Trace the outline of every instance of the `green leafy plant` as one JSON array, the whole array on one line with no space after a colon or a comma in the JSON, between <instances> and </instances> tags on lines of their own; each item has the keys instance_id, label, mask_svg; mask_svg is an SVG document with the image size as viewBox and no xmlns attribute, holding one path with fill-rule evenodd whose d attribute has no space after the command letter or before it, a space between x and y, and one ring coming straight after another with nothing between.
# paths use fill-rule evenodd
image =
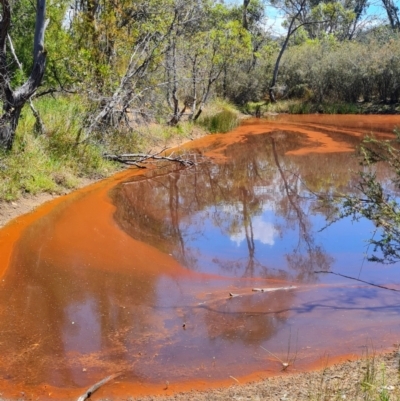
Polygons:
<instances>
[{"instance_id":1,"label":"green leafy plant","mask_svg":"<svg viewBox=\"0 0 400 401\"><path fill-rule=\"evenodd\" d=\"M400 207L398 199L398 192L400 188L400 133L397 129L395 140L380 140L374 137L366 137L362 143L359 151L361 168L357 187L359 194L350 196L343 196L339 208L338 218L351 216L356 220L365 218L373 222L376 228L376 234L369 241L373 248L373 254L369 256L370 260L383 263L393 263L400 260ZM389 167L392 174L389 179L379 179L375 166L380 163L384 163Z\"/></svg>"}]
</instances>

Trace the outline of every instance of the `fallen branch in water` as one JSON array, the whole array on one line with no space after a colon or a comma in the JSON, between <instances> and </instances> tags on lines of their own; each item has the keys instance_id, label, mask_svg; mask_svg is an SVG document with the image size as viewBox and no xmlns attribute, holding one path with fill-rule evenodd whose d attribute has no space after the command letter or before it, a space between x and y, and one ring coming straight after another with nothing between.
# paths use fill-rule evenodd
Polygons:
<instances>
[{"instance_id":1,"label":"fallen branch in water","mask_svg":"<svg viewBox=\"0 0 400 401\"><path fill-rule=\"evenodd\" d=\"M388 287L381 285L380 285L363 280L353 277L338 273L327 271L314 271L314 273L321 274L331 274L339 276L345 278L364 283L371 286L376 287L383 289L392 291L396 292L400 292L400 290L398 289Z\"/></svg>"},{"instance_id":2,"label":"fallen branch in water","mask_svg":"<svg viewBox=\"0 0 400 401\"><path fill-rule=\"evenodd\" d=\"M282 365L282 370L285 371L290 365L290 363L288 362L284 362L277 356L267 349L262 346L260 346L260 347L271 355L279 361Z\"/></svg>"},{"instance_id":3,"label":"fallen branch in water","mask_svg":"<svg viewBox=\"0 0 400 401\"><path fill-rule=\"evenodd\" d=\"M295 286L288 286L288 287L264 288L253 288L252 291L255 292L270 292L282 290L290 290L298 288Z\"/></svg>"},{"instance_id":4,"label":"fallen branch in water","mask_svg":"<svg viewBox=\"0 0 400 401\"><path fill-rule=\"evenodd\" d=\"M96 391L102 386L106 384L108 382L112 380L121 375L121 373L116 373L118 374L111 375L103 379L92 386L82 395L79 397L77 401L84 401L90 398L92 394Z\"/></svg>"},{"instance_id":5,"label":"fallen branch in water","mask_svg":"<svg viewBox=\"0 0 400 401\"><path fill-rule=\"evenodd\" d=\"M139 168L146 168L142 164L149 160L162 160L174 162L178 162L186 167L191 166L197 164L196 155L195 156L195 160L188 159L183 157L179 155L173 158L173 152L169 156L161 155L168 149L163 149L163 150L155 154L138 153L130 154L118 154L120 155L112 154L104 154L103 157L108 160L116 161L124 164L137 166Z\"/></svg>"}]
</instances>

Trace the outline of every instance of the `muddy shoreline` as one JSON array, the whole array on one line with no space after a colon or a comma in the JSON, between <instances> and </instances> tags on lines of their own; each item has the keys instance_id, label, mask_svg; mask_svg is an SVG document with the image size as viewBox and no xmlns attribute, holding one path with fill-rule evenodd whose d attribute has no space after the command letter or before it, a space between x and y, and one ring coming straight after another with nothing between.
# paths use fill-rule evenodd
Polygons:
<instances>
[{"instance_id":1,"label":"muddy shoreline","mask_svg":"<svg viewBox=\"0 0 400 401\"><path fill-rule=\"evenodd\" d=\"M174 394L169 396L138 397L126 398L139 401L183 401L188 399L198 401L247 400L256 401L263 400L280 401L325 400L336 400L345 399L354 401L367 399L371 400L380 399L378 395L385 392L393 399L397 399L400 393L399 386L399 355L397 350L379 356L373 355L354 361L339 363L332 366L309 372L296 373L294 365L291 371L282 372L280 376L273 377L256 382L241 385L236 383L227 388L212 389L207 391L194 391ZM104 393L102 400L106 399Z\"/></svg>"}]
</instances>

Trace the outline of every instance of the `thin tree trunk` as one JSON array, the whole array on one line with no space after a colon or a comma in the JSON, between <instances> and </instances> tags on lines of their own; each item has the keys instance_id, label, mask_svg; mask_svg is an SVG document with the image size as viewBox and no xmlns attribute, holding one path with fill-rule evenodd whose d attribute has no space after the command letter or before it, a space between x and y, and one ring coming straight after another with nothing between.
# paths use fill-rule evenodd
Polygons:
<instances>
[{"instance_id":1,"label":"thin tree trunk","mask_svg":"<svg viewBox=\"0 0 400 401\"><path fill-rule=\"evenodd\" d=\"M291 36L299 27L293 29L293 25L299 16L305 4L305 0L301 4L300 8L297 12L292 18L290 22L286 36L279 53L274 67L273 76L270 85L269 89L269 93L270 99L272 103L276 103L275 91L275 87L277 80L279 70L280 62L284 52L285 51Z\"/></svg>"},{"instance_id":2,"label":"thin tree trunk","mask_svg":"<svg viewBox=\"0 0 400 401\"><path fill-rule=\"evenodd\" d=\"M2 91L3 104L3 114L0 118L0 148L7 150L11 150L14 142L15 134L22 108L25 104L35 92L40 85L44 75L46 60L46 52L44 49L44 35L48 22L45 18L46 8L46 0L37 0L36 15L36 21L33 50L33 56L34 60L31 74L24 84L15 90L11 89L9 68L6 57L6 42L8 35L9 24L11 19L9 0L0 0L3 9L1 29L0 30L0 72L1 78L0 83Z\"/></svg>"},{"instance_id":3,"label":"thin tree trunk","mask_svg":"<svg viewBox=\"0 0 400 401\"><path fill-rule=\"evenodd\" d=\"M242 21L242 25L244 29L248 30L248 26L247 11L248 7L250 3L250 0L244 0L243 3L243 10Z\"/></svg>"},{"instance_id":4,"label":"thin tree trunk","mask_svg":"<svg viewBox=\"0 0 400 401\"><path fill-rule=\"evenodd\" d=\"M32 99L29 99L29 105L32 112L35 118L35 124L34 129L37 134L43 135L45 131L45 127L42 119L41 118L39 113L34 106L33 103ZM10 36L8 34L8 41L10 48L11 53L14 59L18 66L19 70L23 73L23 67L18 58L16 53Z\"/></svg>"},{"instance_id":5,"label":"thin tree trunk","mask_svg":"<svg viewBox=\"0 0 400 401\"><path fill-rule=\"evenodd\" d=\"M197 103L197 53L192 61L192 97L191 113L189 117L189 121L192 121L194 117L196 111Z\"/></svg>"},{"instance_id":6,"label":"thin tree trunk","mask_svg":"<svg viewBox=\"0 0 400 401\"><path fill-rule=\"evenodd\" d=\"M400 21L398 13L398 7L396 7L393 1L394 0L382 0L383 5L387 13L389 22L393 30L400 30Z\"/></svg>"},{"instance_id":7,"label":"thin tree trunk","mask_svg":"<svg viewBox=\"0 0 400 401\"><path fill-rule=\"evenodd\" d=\"M271 102L276 103L275 91L275 87L277 80L279 69L281 59L286 48L288 44L290 37L301 27L306 25L323 23L328 21L306 22L301 23L294 28L293 27L294 24L299 18L306 5L307 0L302 0L294 16L292 16L285 39L277 58L274 69L272 78L269 89L269 94Z\"/></svg>"}]
</instances>

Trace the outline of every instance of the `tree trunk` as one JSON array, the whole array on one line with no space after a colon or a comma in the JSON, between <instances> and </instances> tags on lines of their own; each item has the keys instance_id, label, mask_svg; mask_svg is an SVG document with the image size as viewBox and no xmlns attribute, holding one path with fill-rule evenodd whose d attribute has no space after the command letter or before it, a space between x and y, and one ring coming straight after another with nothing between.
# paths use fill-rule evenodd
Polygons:
<instances>
[{"instance_id":1,"label":"tree trunk","mask_svg":"<svg viewBox=\"0 0 400 401\"><path fill-rule=\"evenodd\" d=\"M398 13L398 7L396 7L393 1L394 0L382 0L383 4L384 7L387 13L389 22L393 30L400 30L400 21Z\"/></svg>"},{"instance_id":2,"label":"tree trunk","mask_svg":"<svg viewBox=\"0 0 400 401\"><path fill-rule=\"evenodd\" d=\"M244 0L243 3L243 8L242 21L242 25L244 29L248 30L248 26L247 11L248 7L250 3L250 0Z\"/></svg>"},{"instance_id":3,"label":"tree trunk","mask_svg":"<svg viewBox=\"0 0 400 401\"><path fill-rule=\"evenodd\" d=\"M46 4L46 0L37 0L36 15L36 21L33 51L33 65L30 76L25 83L15 90L12 89L10 83L10 72L6 57L6 41L8 34L9 23L11 19L9 0L0 0L3 7L2 24L0 31L0 72L1 78L0 82L3 105L3 114L0 118L0 147L7 151L11 150L14 142L15 134L22 108L25 104L35 92L40 85L44 75L46 59L46 52L44 49L44 36L48 21L45 20Z\"/></svg>"},{"instance_id":4,"label":"tree trunk","mask_svg":"<svg viewBox=\"0 0 400 401\"><path fill-rule=\"evenodd\" d=\"M275 86L277 82L277 78L280 64L280 61L287 46L290 38L301 26L306 25L303 23L294 28L293 26L300 15L306 4L306 0L302 0L296 13L292 17L288 29L286 36L279 53L274 67L273 76L270 85L269 89L269 93L270 99L272 103L276 103L275 90Z\"/></svg>"}]
</instances>

